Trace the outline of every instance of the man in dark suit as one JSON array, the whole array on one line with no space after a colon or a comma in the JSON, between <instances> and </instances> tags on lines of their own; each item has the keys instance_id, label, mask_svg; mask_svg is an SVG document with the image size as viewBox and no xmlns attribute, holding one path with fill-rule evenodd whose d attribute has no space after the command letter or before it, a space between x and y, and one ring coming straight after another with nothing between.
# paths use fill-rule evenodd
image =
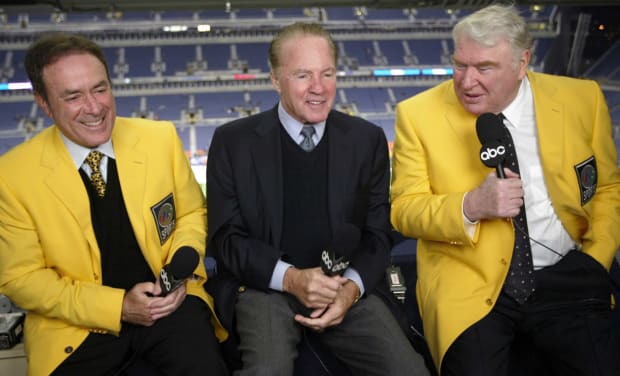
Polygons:
<instances>
[{"instance_id":1,"label":"man in dark suit","mask_svg":"<svg viewBox=\"0 0 620 376\"><path fill-rule=\"evenodd\" d=\"M268 375L291 375L297 352L296 347L303 336L311 332L355 374L396 375L427 375L422 359L413 349L384 302L371 292L383 279L389 260L389 163L386 139L381 129L365 121L332 110L336 89L336 50L332 39L319 25L298 23L283 28L271 43L269 54L272 83L280 95L280 103L269 111L229 123L216 130L210 147L207 170L209 249L217 259L219 278L227 281L228 289L239 293L230 312L234 313L243 367L237 374ZM323 273L320 264L323 249L339 241L340 228L352 225L360 231L359 240L351 239L336 252L352 247L349 266L341 275L329 276Z\"/></svg>"}]
</instances>

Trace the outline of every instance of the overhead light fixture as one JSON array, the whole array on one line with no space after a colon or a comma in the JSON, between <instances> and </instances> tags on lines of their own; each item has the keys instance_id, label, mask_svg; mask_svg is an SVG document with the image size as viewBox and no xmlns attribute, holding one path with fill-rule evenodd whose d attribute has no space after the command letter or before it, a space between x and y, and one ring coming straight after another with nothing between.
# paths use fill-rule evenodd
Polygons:
<instances>
[{"instance_id":1,"label":"overhead light fixture","mask_svg":"<svg viewBox=\"0 0 620 376\"><path fill-rule=\"evenodd\" d=\"M163 27L163 31L168 32L180 32L187 31L188 27L185 25L171 25L169 26L165 26Z\"/></svg>"}]
</instances>

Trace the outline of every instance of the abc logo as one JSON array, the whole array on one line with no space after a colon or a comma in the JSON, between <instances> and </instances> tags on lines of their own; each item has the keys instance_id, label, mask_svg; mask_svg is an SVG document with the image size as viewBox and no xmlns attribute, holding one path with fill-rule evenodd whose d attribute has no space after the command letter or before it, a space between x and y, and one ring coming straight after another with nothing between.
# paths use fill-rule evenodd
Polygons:
<instances>
[{"instance_id":1,"label":"abc logo","mask_svg":"<svg viewBox=\"0 0 620 376\"><path fill-rule=\"evenodd\" d=\"M482 150L480 154L480 156L481 160L486 161L493 159L499 156L501 156L505 154L505 148L503 145L499 145L497 148L493 148L487 147L486 150Z\"/></svg>"},{"instance_id":2,"label":"abc logo","mask_svg":"<svg viewBox=\"0 0 620 376\"><path fill-rule=\"evenodd\" d=\"M486 166L491 167L495 167L502 162L506 153L506 149L502 142L496 141L490 141L492 142L487 142L481 147L480 152L480 159Z\"/></svg>"},{"instance_id":3,"label":"abc logo","mask_svg":"<svg viewBox=\"0 0 620 376\"><path fill-rule=\"evenodd\" d=\"M333 261L332 261L328 252L326 251L328 250L324 250L321 255L322 260L327 269L331 270L333 265Z\"/></svg>"},{"instance_id":4,"label":"abc logo","mask_svg":"<svg viewBox=\"0 0 620 376\"><path fill-rule=\"evenodd\" d=\"M170 291L172 289L172 285L170 281L169 282L168 273L164 270L162 269L160 273L160 279L163 284L164 284L166 291Z\"/></svg>"}]
</instances>

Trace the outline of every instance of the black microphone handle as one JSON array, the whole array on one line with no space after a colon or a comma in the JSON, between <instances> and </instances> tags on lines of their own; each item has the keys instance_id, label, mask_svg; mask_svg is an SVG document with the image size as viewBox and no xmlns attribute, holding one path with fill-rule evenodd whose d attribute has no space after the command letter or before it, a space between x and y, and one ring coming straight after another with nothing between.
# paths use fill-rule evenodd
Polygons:
<instances>
[{"instance_id":1,"label":"black microphone handle","mask_svg":"<svg viewBox=\"0 0 620 376\"><path fill-rule=\"evenodd\" d=\"M161 269L160 274L160 280L161 294L158 296L166 296L181 286L185 281L188 277L182 278L177 278L171 273L169 269L169 265L166 265Z\"/></svg>"},{"instance_id":2,"label":"black microphone handle","mask_svg":"<svg viewBox=\"0 0 620 376\"><path fill-rule=\"evenodd\" d=\"M496 167L496 176L501 179L505 179L505 175L502 162L500 162Z\"/></svg>"}]
</instances>

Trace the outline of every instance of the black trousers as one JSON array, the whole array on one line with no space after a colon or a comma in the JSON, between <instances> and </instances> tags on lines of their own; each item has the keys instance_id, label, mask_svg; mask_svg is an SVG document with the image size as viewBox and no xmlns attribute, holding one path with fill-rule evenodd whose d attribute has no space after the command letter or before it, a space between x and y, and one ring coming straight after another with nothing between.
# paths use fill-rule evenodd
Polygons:
<instances>
[{"instance_id":1,"label":"black trousers","mask_svg":"<svg viewBox=\"0 0 620 376\"><path fill-rule=\"evenodd\" d=\"M51 375L57 376L82 375L94 376L99 375L127 375L135 363L141 363L151 371L153 375L227 375L228 371L221 356L210 319L211 315L208 306L199 298L188 295L181 306L171 315L161 319L149 327L135 325L124 323L120 335L90 333L86 339Z\"/></svg>"},{"instance_id":2,"label":"black trousers","mask_svg":"<svg viewBox=\"0 0 620 376\"><path fill-rule=\"evenodd\" d=\"M612 332L611 315L611 283L607 270L590 256L574 249L555 265L535 272L536 291L525 304L520 305L503 292L491 313L462 333L447 351L442 366L441 376L531 376L535 375L580 376L616 376L620 374L620 356L619 333Z\"/></svg>"}]
</instances>

